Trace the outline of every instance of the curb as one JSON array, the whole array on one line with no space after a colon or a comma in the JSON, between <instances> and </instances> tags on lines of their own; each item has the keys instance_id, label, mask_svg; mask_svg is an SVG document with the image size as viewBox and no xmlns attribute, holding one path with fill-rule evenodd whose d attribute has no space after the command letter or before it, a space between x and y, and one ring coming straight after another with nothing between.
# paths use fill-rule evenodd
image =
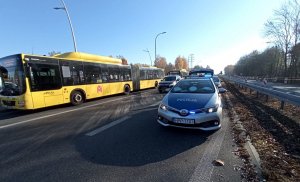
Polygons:
<instances>
[{"instance_id":1,"label":"curb","mask_svg":"<svg viewBox=\"0 0 300 182\"><path fill-rule=\"evenodd\" d=\"M257 151L253 145L252 146L251 140L249 135L246 136L245 130L241 122L240 121L239 117L236 112L231 101L229 99L228 95L226 95L226 98L231 109L234 117L232 122L234 123L232 124L238 124L239 127L238 127L241 132L239 135L239 137L243 137L246 141L246 143L244 143L244 147L247 151L250 156L250 162L254 168L255 172L256 171L259 181L264 181L264 177L263 179L261 164L259 155Z\"/></svg>"},{"instance_id":2,"label":"curb","mask_svg":"<svg viewBox=\"0 0 300 182\"><path fill-rule=\"evenodd\" d=\"M259 179L259 181L263 181L264 179L262 173L262 171L260 159L259 155L257 151L250 141L249 142L250 138L245 144L245 147L248 153L251 157L251 159L255 159L250 161L253 165Z\"/></svg>"}]
</instances>

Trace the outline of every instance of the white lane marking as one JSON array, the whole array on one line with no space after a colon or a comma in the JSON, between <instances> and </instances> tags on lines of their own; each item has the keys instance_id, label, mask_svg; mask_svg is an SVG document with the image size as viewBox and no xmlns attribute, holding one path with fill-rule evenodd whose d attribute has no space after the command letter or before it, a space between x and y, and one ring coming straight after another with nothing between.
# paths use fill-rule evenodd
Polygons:
<instances>
[{"instance_id":1,"label":"white lane marking","mask_svg":"<svg viewBox=\"0 0 300 182\"><path fill-rule=\"evenodd\" d=\"M121 118L106 125L92 131L86 134L88 136L93 136L106 130L107 129L108 129L126 120L130 118L131 117L127 116L123 118Z\"/></svg>"},{"instance_id":2,"label":"white lane marking","mask_svg":"<svg viewBox=\"0 0 300 182\"><path fill-rule=\"evenodd\" d=\"M67 113L72 112L83 109L96 106L103 104L109 103L110 102L114 102L120 100L122 100L127 98L129 97L121 97L123 98L113 99L115 100L110 100L103 102L90 105L81 107L79 108L77 108L70 110L57 113L48 115L35 118L34 118L27 120L16 123L14 123L6 125L0 126L0 129L7 128L18 125L41 119L48 118L50 117L59 115ZM133 97L142 97L139 95L131 95L130 98ZM142 92L144 93L148 93L152 91L145 91L147 92Z\"/></svg>"},{"instance_id":3,"label":"white lane marking","mask_svg":"<svg viewBox=\"0 0 300 182\"><path fill-rule=\"evenodd\" d=\"M214 135L210 142L208 143L208 147L206 148L204 153L193 174L189 181L190 182L210 182L211 180L211 176L213 172L214 167L212 163L218 156L223 142L228 125L229 120L228 119L224 119L222 123L222 127L220 132L218 135Z\"/></svg>"},{"instance_id":4,"label":"white lane marking","mask_svg":"<svg viewBox=\"0 0 300 182\"><path fill-rule=\"evenodd\" d=\"M151 107L159 105L161 101L159 101L151 105L148 106Z\"/></svg>"}]
</instances>

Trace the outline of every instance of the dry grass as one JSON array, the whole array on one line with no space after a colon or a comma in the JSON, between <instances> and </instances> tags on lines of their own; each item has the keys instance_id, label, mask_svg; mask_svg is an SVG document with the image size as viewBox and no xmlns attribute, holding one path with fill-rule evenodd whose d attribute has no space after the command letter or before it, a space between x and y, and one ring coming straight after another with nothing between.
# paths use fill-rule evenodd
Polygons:
<instances>
[{"instance_id":1,"label":"dry grass","mask_svg":"<svg viewBox=\"0 0 300 182\"><path fill-rule=\"evenodd\" d=\"M234 106L235 110L239 116L240 120L246 131L247 135L249 135L253 144L260 155L262 171L264 178L268 181L300 181L300 157L300 128L299 124L300 118L300 108L289 104L285 105L284 110L279 110L281 102L275 99L270 99L270 97L266 103L266 97L262 96L257 98L255 93L251 93L236 87L230 83L226 83L227 89L231 92L227 93Z\"/></svg>"}]
</instances>

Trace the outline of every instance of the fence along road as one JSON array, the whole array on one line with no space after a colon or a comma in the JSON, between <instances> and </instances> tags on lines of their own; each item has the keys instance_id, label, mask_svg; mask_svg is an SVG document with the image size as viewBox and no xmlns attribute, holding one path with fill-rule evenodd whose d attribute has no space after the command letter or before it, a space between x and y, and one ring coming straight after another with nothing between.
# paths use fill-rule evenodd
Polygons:
<instances>
[{"instance_id":1,"label":"fence along road","mask_svg":"<svg viewBox=\"0 0 300 182\"><path fill-rule=\"evenodd\" d=\"M222 76L221 78L229 81L239 85L250 89L266 95L272 97L276 98L281 101L281 109L283 109L285 101L286 102L287 102L297 106L300 106L300 96L289 92L288 90L280 89L282 90L277 90L275 87L266 85L267 86L255 84L255 82L251 82L238 78L234 77Z\"/></svg>"}]
</instances>

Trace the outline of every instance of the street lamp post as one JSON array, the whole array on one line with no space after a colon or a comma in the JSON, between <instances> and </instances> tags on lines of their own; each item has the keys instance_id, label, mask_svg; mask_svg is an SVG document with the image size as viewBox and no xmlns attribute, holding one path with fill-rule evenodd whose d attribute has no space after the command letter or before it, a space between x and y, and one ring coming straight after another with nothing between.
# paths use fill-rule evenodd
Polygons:
<instances>
[{"instance_id":1,"label":"street lamp post","mask_svg":"<svg viewBox=\"0 0 300 182\"><path fill-rule=\"evenodd\" d=\"M165 34L167 32L160 32L162 33L158 33L156 36L155 41L155 61L157 57L156 52L156 41L158 36L162 34Z\"/></svg>"},{"instance_id":2,"label":"street lamp post","mask_svg":"<svg viewBox=\"0 0 300 182\"><path fill-rule=\"evenodd\" d=\"M150 53L148 49L144 50L143 51L148 53L150 61L150 66L152 66L152 61Z\"/></svg>"},{"instance_id":3,"label":"street lamp post","mask_svg":"<svg viewBox=\"0 0 300 182\"><path fill-rule=\"evenodd\" d=\"M58 10L60 9L65 10L65 11L67 15L71 31L73 40L74 48L75 52L77 52L77 48L76 43L75 36L73 28L71 21L70 14L69 16L68 10L66 6L66 5L63 0L61 0L61 1L63 5L63 7L55 7L54 9Z\"/></svg>"}]
</instances>

